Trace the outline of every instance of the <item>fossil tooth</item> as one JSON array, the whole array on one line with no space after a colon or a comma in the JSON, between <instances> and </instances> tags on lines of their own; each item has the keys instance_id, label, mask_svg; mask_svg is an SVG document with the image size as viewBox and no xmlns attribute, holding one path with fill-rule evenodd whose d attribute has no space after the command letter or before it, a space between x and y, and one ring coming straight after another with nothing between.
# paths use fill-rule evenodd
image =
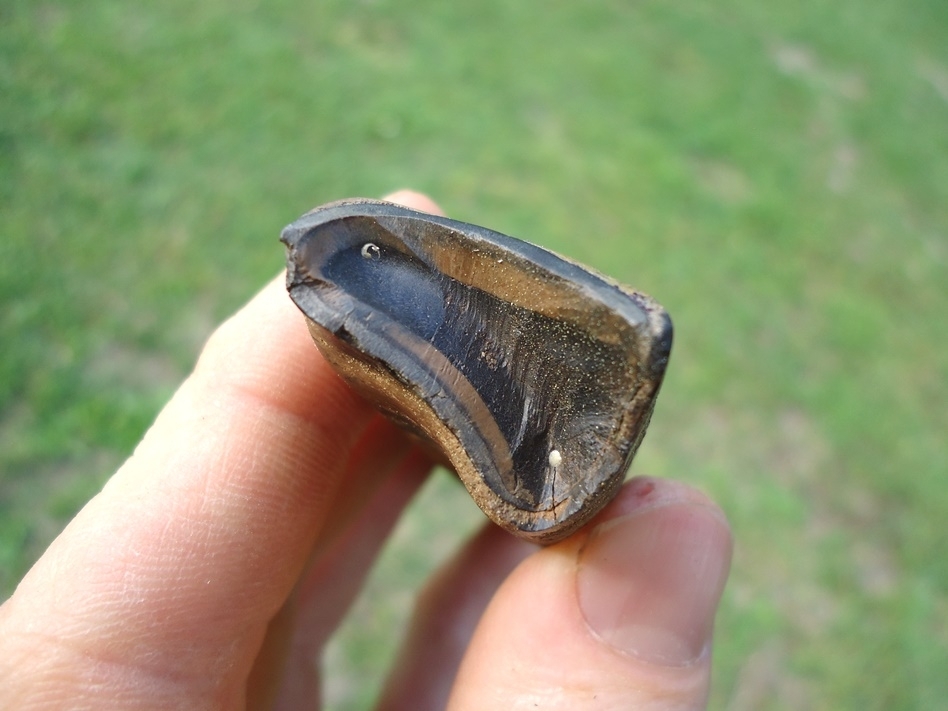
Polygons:
<instances>
[{"instance_id":1,"label":"fossil tooth","mask_svg":"<svg viewBox=\"0 0 948 711\"><path fill-rule=\"evenodd\" d=\"M376 200L352 199L318 207L284 229L281 238L287 247L287 289L306 317L311 334L324 356L343 377L394 419L434 445L459 476L476 502L493 521L522 537L544 544L558 541L585 523L614 496L645 432L670 354L672 327L667 313L651 297L614 283L588 269L534 245L479 227Z\"/></svg>"}]
</instances>

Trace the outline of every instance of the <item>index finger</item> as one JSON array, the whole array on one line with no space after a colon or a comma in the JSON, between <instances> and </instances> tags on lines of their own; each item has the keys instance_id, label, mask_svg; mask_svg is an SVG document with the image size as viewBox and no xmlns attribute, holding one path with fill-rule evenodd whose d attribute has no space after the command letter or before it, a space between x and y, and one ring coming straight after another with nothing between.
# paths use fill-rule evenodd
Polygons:
<instances>
[{"instance_id":1,"label":"index finger","mask_svg":"<svg viewBox=\"0 0 948 711\"><path fill-rule=\"evenodd\" d=\"M312 551L334 517L372 487L370 482L344 482L354 470L368 477L372 468L359 465L358 440L376 415L330 368L312 344L303 320L277 278L212 335L194 371L159 416L131 458L61 534L0 611L7 665L36 673L91 675L106 668L145 665L159 687L202 675L219 689L248 671L267 624L286 599ZM410 446L398 435L380 437L392 454L406 454Z\"/></svg>"}]
</instances>

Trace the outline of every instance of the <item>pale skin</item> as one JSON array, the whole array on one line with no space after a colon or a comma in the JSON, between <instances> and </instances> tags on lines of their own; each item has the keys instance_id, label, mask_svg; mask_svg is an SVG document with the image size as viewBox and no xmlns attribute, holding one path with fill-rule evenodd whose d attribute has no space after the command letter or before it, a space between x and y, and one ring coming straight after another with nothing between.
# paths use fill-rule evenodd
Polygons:
<instances>
[{"instance_id":1,"label":"pale skin","mask_svg":"<svg viewBox=\"0 0 948 711\"><path fill-rule=\"evenodd\" d=\"M348 388L321 358L279 277L214 333L195 367L129 459L58 537L0 609L0 709L320 709L320 657L397 518L431 468L427 456ZM378 709L701 709L707 701L713 616L729 569L732 542L722 511L702 493L675 481L637 478L588 526L555 546L539 550L488 524L421 589L411 627L377 704ZM439 211L429 198L406 190L387 198L417 209Z\"/></svg>"}]
</instances>

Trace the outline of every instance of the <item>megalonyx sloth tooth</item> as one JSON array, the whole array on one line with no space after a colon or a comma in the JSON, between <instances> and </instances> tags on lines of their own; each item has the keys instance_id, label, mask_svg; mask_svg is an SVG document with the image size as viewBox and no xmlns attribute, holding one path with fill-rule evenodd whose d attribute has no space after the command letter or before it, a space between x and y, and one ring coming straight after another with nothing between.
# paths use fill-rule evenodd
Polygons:
<instances>
[{"instance_id":1,"label":"megalonyx sloth tooth","mask_svg":"<svg viewBox=\"0 0 948 711\"><path fill-rule=\"evenodd\" d=\"M351 384L395 420L435 446L491 520L520 536L546 545L565 537L585 523L615 495L646 429L671 351L672 329L668 314L649 296L614 283L588 269L534 245L479 227L380 201L355 198L318 207L284 229L281 239L287 246L287 289L306 316L311 335L328 362Z\"/></svg>"}]
</instances>

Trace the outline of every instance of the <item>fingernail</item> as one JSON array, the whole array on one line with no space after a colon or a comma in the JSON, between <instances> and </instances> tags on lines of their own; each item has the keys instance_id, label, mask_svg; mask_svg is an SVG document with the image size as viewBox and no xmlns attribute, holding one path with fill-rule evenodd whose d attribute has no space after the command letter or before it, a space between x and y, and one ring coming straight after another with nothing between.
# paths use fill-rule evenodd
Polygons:
<instances>
[{"instance_id":1,"label":"fingernail","mask_svg":"<svg viewBox=\"0 0 948 711\"><path fill-rule=\"evenodd\" d=\"M600 639L623 652L653 663L676 666L686 665L699 659L710 646L714 617L729 569L731 545L729 529L719 513L708 506L687 502L676 502L625 515L605 522L592 531L580 555L578 577L579 604L589 626Z\"/></svg>"}]
</instances>

